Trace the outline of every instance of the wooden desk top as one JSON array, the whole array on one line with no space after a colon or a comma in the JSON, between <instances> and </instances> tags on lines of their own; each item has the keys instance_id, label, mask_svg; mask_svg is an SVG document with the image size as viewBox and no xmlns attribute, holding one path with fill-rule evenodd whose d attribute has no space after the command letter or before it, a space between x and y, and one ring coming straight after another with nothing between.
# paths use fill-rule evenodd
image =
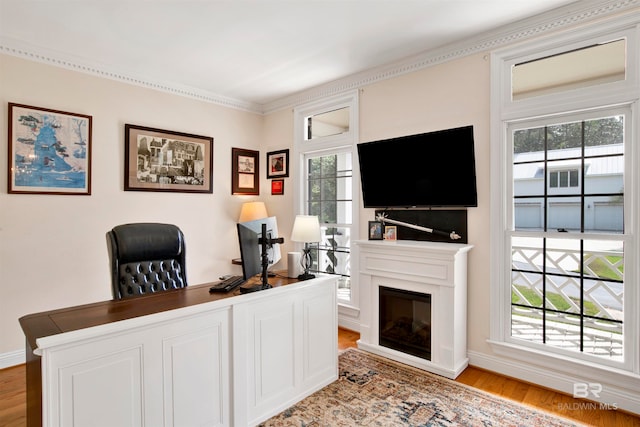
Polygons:
<instances>
[{"instance_id":1,"label":"wooden desk top","mask_svg":"<svg viewBox=\"0 0 640 427\"><path fill-rule=\"evenodd\" d=\"M239 288L227 293L210 293L209 289L217 281L174 290L121 300L110 300L22 316L19 321L32 352L37 348L36 339L43 337L142 316L228 298L240 294ZM297 282L297 279L288 279L283 271L278 276L268 278L272 287L278 287ZM247 283L260 283L260 279L252 278Z\"/></svg>"}]
</instances>

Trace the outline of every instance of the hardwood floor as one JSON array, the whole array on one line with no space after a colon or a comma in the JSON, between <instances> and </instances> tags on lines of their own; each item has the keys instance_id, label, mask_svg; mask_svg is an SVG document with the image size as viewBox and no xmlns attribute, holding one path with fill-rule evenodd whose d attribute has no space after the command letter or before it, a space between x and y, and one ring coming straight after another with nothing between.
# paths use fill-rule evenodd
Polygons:
<instances>
[{"instance_id":1,"label":"hardwood floor","mask_svg":"<svg viewBox=\"0 0 640 427\"><path fill-rule=\"evenodd\" d=\"M24 364L0 370L0 426L5 427L22 427L26 426L26 366Z\"/></svg>"},{"instance_id":2,"label":"hardwood floor","mask_svg":"<svg viewBox=\"0 0 640 427\"><path fill-rule=\"evenodd\" d=\"M615 426L620 427L636 427L640 425L640 417L618 410L598 409L598 405L582 400L575 399L571 396L473 367L469 367L458 377L456 381L509 399L589 425L607 427ZM0 370L0 427L26 427L26 374L25 365L19 365L14 367ZM340 328L338 335L338 348L342 350L356 346L356 342L359 338L359 333Z\"/></svg>"}]
</instances>

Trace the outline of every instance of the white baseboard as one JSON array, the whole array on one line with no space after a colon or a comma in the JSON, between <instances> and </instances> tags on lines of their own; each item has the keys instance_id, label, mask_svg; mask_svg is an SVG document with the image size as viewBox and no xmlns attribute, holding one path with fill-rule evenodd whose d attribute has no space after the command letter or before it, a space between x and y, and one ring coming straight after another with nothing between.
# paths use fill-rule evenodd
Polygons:
<instances>
[{"instance_id":1,"label":"white baseboard","mask_svg":"<svg viewBox=\"0 0 640 427\"><path fill-rule=\"evenodd\" d=\"M339 318L338 323L339 327L353 331L358 332L360 332L360 325L357 321L350 319Z\"/></svg>"},{"instance_id":2,"label":"white baseboard","mask_svg":"<svg viewBox=\"0 0 640 427\"><path fill-rule=\"evenodd\" d=\"M360 314L360 310L354 307L349 306L342 304L338 304L338 325L343 328L353 331L360 332L360 322L359 318Z\"/></svg>"},{"instance_id":3,"label":"white baseboard","mask_svg":"<svg viewBox=\"0 0 640 427\"><path fill-rule=\"evenodd\" d=\"M574 393L574 383L584 383L585 379L577 372L571 373L548 369L514 360L477 352L469 351L468 356L470 365L547 388L571 395ZM640 396L609 382L603 387L599 398L595 403L591 400L580 399L576 409L583 409L579 406L587 406L600 409L613 410L619 409L640 415ZM572 409L563 407L562 410Z\"/></svg>"},{"instance_id":4,"label":"white baseboard","mask_svg":"<svg viewBox=\"0 0 640 427\"><path fill-rule=\"evenodd\" d=\"M0 369L2 369L17 365L24 364L25 362L25 353L24 349L20 350L16 350L11 352L0 354Z\"/></svg>"}]
</instances>

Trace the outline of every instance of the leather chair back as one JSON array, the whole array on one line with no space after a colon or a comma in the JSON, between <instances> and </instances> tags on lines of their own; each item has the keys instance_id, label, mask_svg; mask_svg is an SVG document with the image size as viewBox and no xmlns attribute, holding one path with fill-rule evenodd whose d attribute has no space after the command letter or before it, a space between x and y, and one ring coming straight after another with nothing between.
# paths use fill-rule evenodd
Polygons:
<instances>
[{"instance_id":1,"label":"leather chair back","mask_svg":"<svg viewBox=\"0 0 640 427\"><path fill-rule=\"evenodd\" d=\"M118 225L106 234L110 260L112 289L113 299L119 299L132 297L174 289L187 287L184 234L176 225L155 223L133 223L129 224Z\"/></svg>"}]
</instances>

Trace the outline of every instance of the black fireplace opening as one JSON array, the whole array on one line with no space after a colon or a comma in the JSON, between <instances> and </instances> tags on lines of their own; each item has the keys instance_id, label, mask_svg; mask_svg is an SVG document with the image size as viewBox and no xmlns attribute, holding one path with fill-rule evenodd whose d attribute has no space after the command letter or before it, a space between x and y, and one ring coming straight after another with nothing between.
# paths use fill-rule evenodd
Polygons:
<instances>
[{"instance_id":1,"label":"black fireplace opening","mask_svg":"<svg viewBox=\"0 0 640 427\"><path fill-rule=\"evenodd\" d=\"M379 287L379 345L431 361L431 295L422 293L386 287Z\"/></svg>"}]
</instances>

